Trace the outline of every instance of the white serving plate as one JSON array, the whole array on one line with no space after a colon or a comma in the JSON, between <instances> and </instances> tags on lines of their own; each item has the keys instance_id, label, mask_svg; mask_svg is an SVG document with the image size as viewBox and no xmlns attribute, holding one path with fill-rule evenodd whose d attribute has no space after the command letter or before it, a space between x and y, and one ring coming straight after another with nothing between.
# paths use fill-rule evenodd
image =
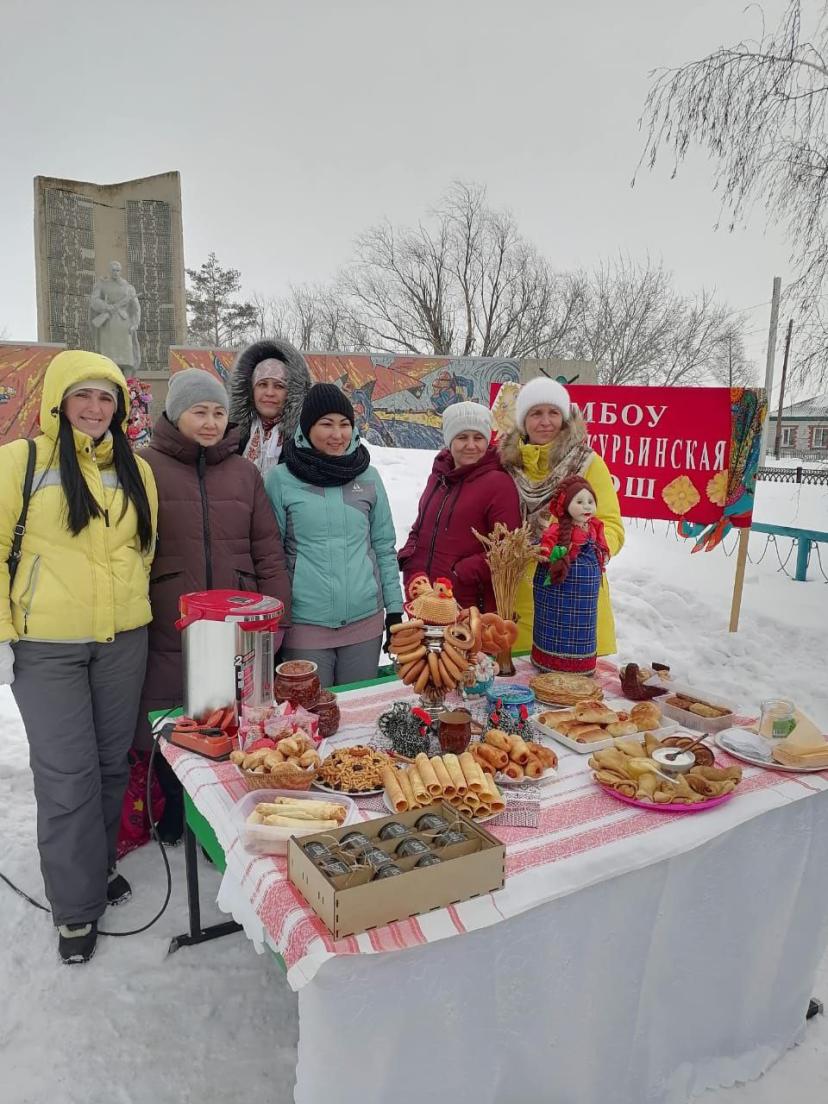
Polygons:
<instances>
[{"instance_id":1,"label":"white serving plate","mask_svg":"<svg viewBox=\"0 0 828 1104\"><path fill-rule=\"evenodd\" d=\"M543 773L537 778L532 778L525 776L518 780L514 780L500 771L495 772L495 782L499 787L520 788L525 785L534 784L542 784L557 779L557 768L552 767L545 769Z\"/></svg>"},{"instance_id":2,"label":"white serving plate","mask_svg":"<svg viewBox=\"0 0 828 1104\"><path fill-rule=\"evenodd\" d=\"M237 823L240 840L246 850L256 854L283 855L287 853L289 838L318 833L319 829L295 827L282 827L248 823L247 819L259 803L270 802L277 797L287 797L305 800L323 800L313 792L259 789L249 792L234 805L233 818ZM343 825L354 823L361 820L355 803L347 796L337 793L331 799L347 808Z\"/></svg>"},{"instance_id":3,"label":"white serving plate","mask_svg":"<svg viewBox=\"0 0 828 1104\"><path fill-rule=\"evenodd\" d=\"M656 699L657 703L665 715L676 721L681 725L699 732L717 733L733 726L735 713L731 712L723 716L714 718L703 717L668 704L664 698L677 694L697 699L719 708L730 708L710 694L681 684L671 683L667 695Z\"/></svg>"},{"instance_id":4,"label":"white serving plate","mask_svg":"<svg viewBox=\"0 0 828 1104\"><path fill-rule=\"evenodd\" d=\"M617 740L635 740L643 744L645 734L641 732L584 743L575 740L540 722L537 713L530 716L529 720L534 729L544 736L553 740L577 754L588 755L595 751L614 746ZM677 732L680 726L676 722L668 721L651 734L660 740ZM616 712L624 711L629 712L634 703L618 699L603 703Z\"/></svg>"},{"instance_id":5,"label":"white serving plate","mask_svg":"<svg viewBox=\"0 0 828 1104\"><path fill-rule=\"evenodd\" d=\"M715 734L714 741L718 748L737 759L751 765L766 769L789 773L811 773L824 771L828 768L821 766L790 766L779 763L771 757L769 750L764 756L758 751L738 750L730 745L727 739L729 733L744 733L753 737L757 734L738 728L729 728Z\"/></svg>"}]
</instances>

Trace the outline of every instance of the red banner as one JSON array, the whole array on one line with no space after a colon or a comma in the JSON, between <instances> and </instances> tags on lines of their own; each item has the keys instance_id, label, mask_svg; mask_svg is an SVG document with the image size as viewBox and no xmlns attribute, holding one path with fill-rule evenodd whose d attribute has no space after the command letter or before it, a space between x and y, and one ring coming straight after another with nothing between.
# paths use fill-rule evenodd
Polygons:
<instances>
[{"instance_id":1,"label":"red banner","mask_svg":"<svg viewBox=\"0 0 828 1104\"><path fill-rule=\"evenodd\" d=\"M717 522L722 516L727 497L731 434L731 397L729 388L705 388L582 386L572 385L567 391L586 419L591 447L605 460L617 489L623 516L703 523ZM492 387L492 403L500 387Z\"/></svg>"}]
</instances>

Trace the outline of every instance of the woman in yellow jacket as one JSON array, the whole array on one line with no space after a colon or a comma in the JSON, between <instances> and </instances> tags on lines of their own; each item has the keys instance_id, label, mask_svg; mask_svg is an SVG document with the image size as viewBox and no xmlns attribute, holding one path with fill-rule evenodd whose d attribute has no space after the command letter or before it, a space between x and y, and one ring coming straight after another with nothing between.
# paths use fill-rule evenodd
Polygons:
<instances>
[{"instance_id":1,"label":"woman in yellow jacket","mask_svg":"<svg viewBox=\"0 0 828 1104\"><path fill-rule=\"evenodd\" d=\"M499 442L502 465L515 481L520 496L522 516L529 524L534 539L538 541L549 520L551 498L556 487L568 475L581 475L592 485L598 504L597 518L602 521L610 555L614 557L623 545L625 536L617 495L607 465L588 445L586 425L579 411L573 407L565 386L547 377L536 377L521 388L516 399L515 428ZM532 584L536 563L528 565L519 587L516 603L519 634L514 651L527 651L531 648L534 611ZM599 594L597 624L597 655L613 654L617 649L607 576L603 574Z\"/></svg>"},{"instance_id":2,"label":"woman in yellow jacket","mask_svg":"<svg viewBox=\"0 0 828 1104\"><path fill-rule=\"evenodd\" d=\"M35 439L35 468L20 556L12 582L8 562L23 501L29 444L22 439L0 447L0 683L10 683L27 732L37 808L37 836L45 888L59 934L59 952L64 963L84 962L95 952L98 919L108 905L128 898L131 888L115 868L115 852L122 803L128 779L128 760L146 663L148 623L151 617L147 583L155 538L157 497L150 467L132 454L126 435L129 395L123 373L110 359L91 353L67 350L52 359L45 376L40 414L41 435Z\"/></svg>"}]
</instances>

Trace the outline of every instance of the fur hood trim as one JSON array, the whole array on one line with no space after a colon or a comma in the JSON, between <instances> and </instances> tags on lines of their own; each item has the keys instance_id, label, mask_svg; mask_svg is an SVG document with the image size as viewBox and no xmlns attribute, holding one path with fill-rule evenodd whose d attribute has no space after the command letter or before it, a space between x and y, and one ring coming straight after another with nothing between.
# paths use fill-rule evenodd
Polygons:
<instances>
[{"instance_id":1,"label":"fur hood trim","mask_svg":"<svg viewBox=\"0 0 828 1104\"><path fill-rule=\"evenodd\" d=\"M288 384L286 401L280 424L282 440L291 439L298 426L301 409L312 382L306 361L300 352L290 343L281 339L269 339L256 342L241 351L237 359L229 382L230 400L230 422L238 426L243 444L249 438L251 421L255 413L253 401L252 376L255 368L262 360L273 358L285 363Z\"/></svg>"}]
</instances>

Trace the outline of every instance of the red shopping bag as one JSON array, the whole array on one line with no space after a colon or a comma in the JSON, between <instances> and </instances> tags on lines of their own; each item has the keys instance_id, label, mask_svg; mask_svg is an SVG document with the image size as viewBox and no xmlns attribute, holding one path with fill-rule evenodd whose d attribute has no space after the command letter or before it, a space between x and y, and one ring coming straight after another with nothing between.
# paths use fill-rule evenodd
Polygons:
<instances>
[{"instance_id":1,"label":"red shopping bag","mask_svg":"<svg viewBox=\"0 0 828 1104\"><path fill-rule=\"evenodd\" d=\"M132 751L129 753L130 775L123 802L117 848L118 859L149 841L151 837L149 817L146 805L146 789L149 764L149 753ZM153 819L157 822L163 813L165 804L165 795L154 773L151 782L151 798Z\"/></svg>"}]
</instances>

